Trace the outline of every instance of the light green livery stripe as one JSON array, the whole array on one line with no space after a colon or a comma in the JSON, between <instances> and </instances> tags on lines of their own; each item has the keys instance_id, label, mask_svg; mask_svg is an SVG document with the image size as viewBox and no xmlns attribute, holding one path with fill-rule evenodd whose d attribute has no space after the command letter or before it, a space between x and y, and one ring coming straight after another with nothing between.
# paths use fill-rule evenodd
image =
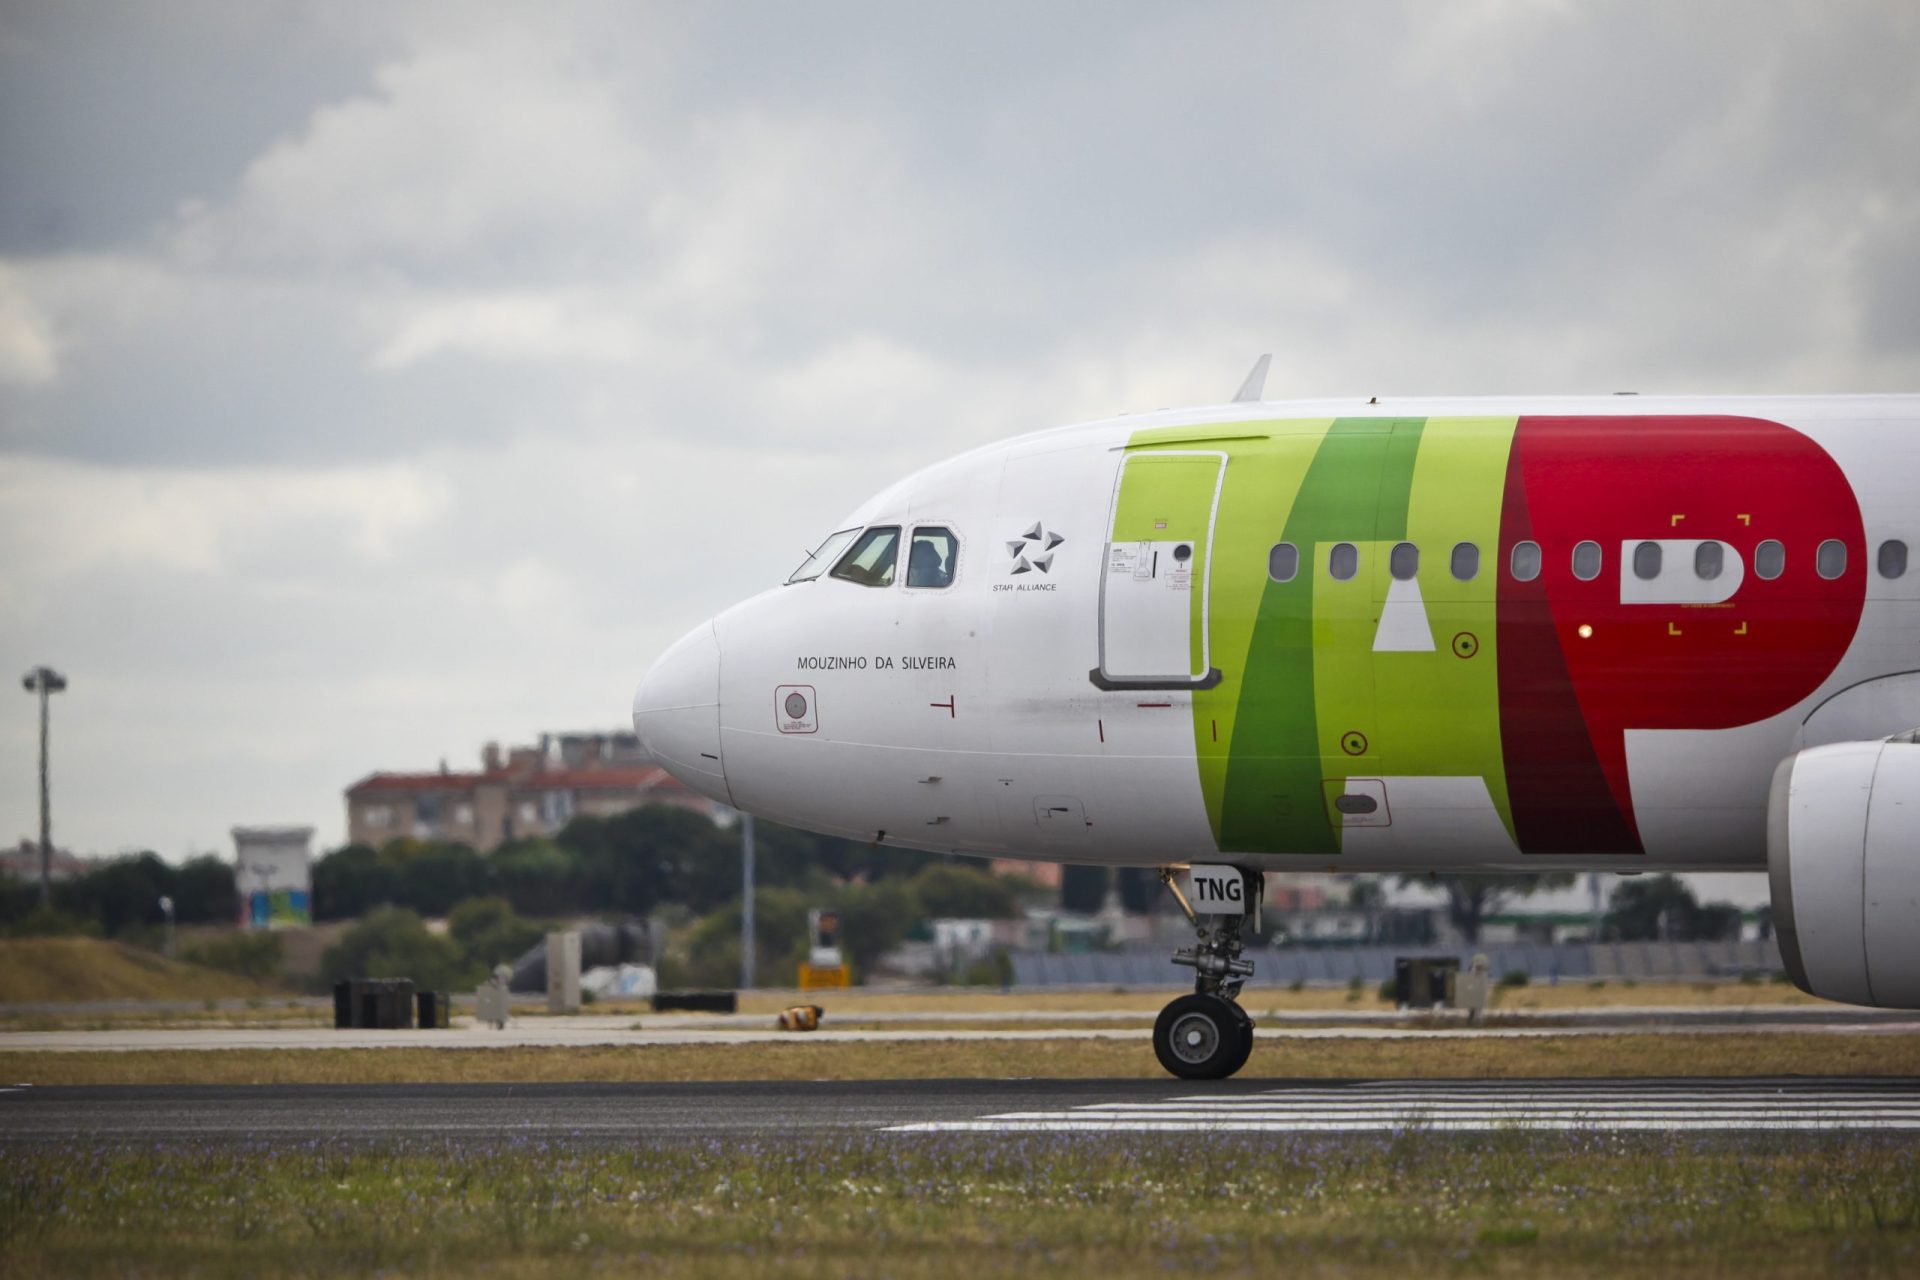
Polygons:
<instances>
[{"instance_id":1,"label":"light green livery stripe","mask_svg":"<svg viewBox=\"0 0 1920 1280\"><path fill-rule=\"evenodd\" d=\"M1396 776L1481 776L1494 805L1512 835L1500 733L1496 604L1500 552L1499 535L1507 465L1517 419L1450 419L1429 423L1419 447L1407 509L1404 537L1421 548L1419 583L1436 647L1431 653L1376 653L1373 681L1381 729L1378 745L1383 772ZM1451 552L1461 542L1478 548L1478 574L1464 582L1452 573Z\"/></svg>"}]
</instances>

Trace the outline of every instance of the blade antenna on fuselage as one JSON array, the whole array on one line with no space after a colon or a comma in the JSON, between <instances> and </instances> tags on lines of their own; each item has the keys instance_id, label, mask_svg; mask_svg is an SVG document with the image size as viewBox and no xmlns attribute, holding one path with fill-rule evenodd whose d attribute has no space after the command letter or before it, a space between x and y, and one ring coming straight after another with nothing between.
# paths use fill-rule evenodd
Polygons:
<instances>
[{"instance_id":1,"label":"blade antenna on fuselage","mask_svg":"<svg viewBox=\"0 0 1920 1280\"><path fill-rule=\"evenodd\" d=\"M1233 403L1257 402L1262 399L1271 357L1270 353L1265 353L1259 357L1233 398Z\"/></svg>"}]
</instances>

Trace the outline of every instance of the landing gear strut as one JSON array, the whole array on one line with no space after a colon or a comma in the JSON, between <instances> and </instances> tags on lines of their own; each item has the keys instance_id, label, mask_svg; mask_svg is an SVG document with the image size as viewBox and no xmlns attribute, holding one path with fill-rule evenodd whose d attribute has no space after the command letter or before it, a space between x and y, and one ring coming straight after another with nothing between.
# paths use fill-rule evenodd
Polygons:
<instances>
[{"instance_id":1,"label":"landing gear strut","mask_svg":"<svg viewBox=\"0 0 1920 1280\"><path fill-rule=\"evenodd\" d=\"M1195 991L1166 1005L1156 1021L1152 1040L1158 1060L1172 1074L1184 1079L1223 1079L1236 1073L1247 1061L1253 1045L1253 1021L1235 1001L1244 982L1255 970L1252 962L1243 958L1242 930L1249 919L1258 922L1264 879L1259 873L1236 868L1240 891L1230 897L1239 907L1234 913L1200 916L1179 889L1173 868L1162 868L1161 877L1196 930L1196 945L1176 951L1172 962L1195 970Z\"/></svg>"}]
</instances>

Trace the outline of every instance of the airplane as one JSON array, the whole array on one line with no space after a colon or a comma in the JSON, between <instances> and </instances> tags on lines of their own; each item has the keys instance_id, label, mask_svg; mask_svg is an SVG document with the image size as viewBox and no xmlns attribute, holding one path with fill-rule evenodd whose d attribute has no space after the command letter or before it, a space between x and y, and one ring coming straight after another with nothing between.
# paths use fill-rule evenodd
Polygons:
<instances>
[{"instance_id":1,"label":"airplane","mask_svg":"<svg viewBox=\"0 0 1920 1280\"><path fill-rule=\"evenodd\" d=\"M1243 952L1267 870L1412 873L1768 870L1777 942L1790 978L1810 994L1861 1005L1920 1009L1920 570L1920 395L1261 400L1265 356L1232 402L1061 427L974 449L894 483L841 519L789 579L701 623L657 658L635 693L632 718L646 751L687 786L748 813L881 846L1158 869L1196 930L1173 960L1195 970L1195 991L1169 1003L1153 1031L1159 1062L1183 1079L1223 1079L1246 1063L1253 1031L1236 998L1254 968Z\"/></svg>"}]
</instances>

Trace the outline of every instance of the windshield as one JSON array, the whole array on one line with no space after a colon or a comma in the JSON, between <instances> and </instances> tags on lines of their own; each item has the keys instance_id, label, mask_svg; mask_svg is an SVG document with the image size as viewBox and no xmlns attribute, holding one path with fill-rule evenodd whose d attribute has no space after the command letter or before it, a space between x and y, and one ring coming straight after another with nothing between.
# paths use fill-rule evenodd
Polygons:
<instances>
[{"instance_id":1,"label":"windshield","mask_svg":"<svg viewBox=\"0 0 1920 1280\"><path fill-rule=\"evenodd\" d=\"M832 533L813 551L798 569L787 580L788 584L810 581L821 575L859 531L857 527Z\"/></svg>"},{"instance_id":2,"label":"windshield","mask_svg":"<svg viewBox=\"0 0 1920 1280\"><path fill-rule=\"evenodd\" d=\"M864 586L877 587L889 586L894 580L900 531L897 526L877 526L867 530L831 572L831 576Z\"/></svg>"}]
</instances>

